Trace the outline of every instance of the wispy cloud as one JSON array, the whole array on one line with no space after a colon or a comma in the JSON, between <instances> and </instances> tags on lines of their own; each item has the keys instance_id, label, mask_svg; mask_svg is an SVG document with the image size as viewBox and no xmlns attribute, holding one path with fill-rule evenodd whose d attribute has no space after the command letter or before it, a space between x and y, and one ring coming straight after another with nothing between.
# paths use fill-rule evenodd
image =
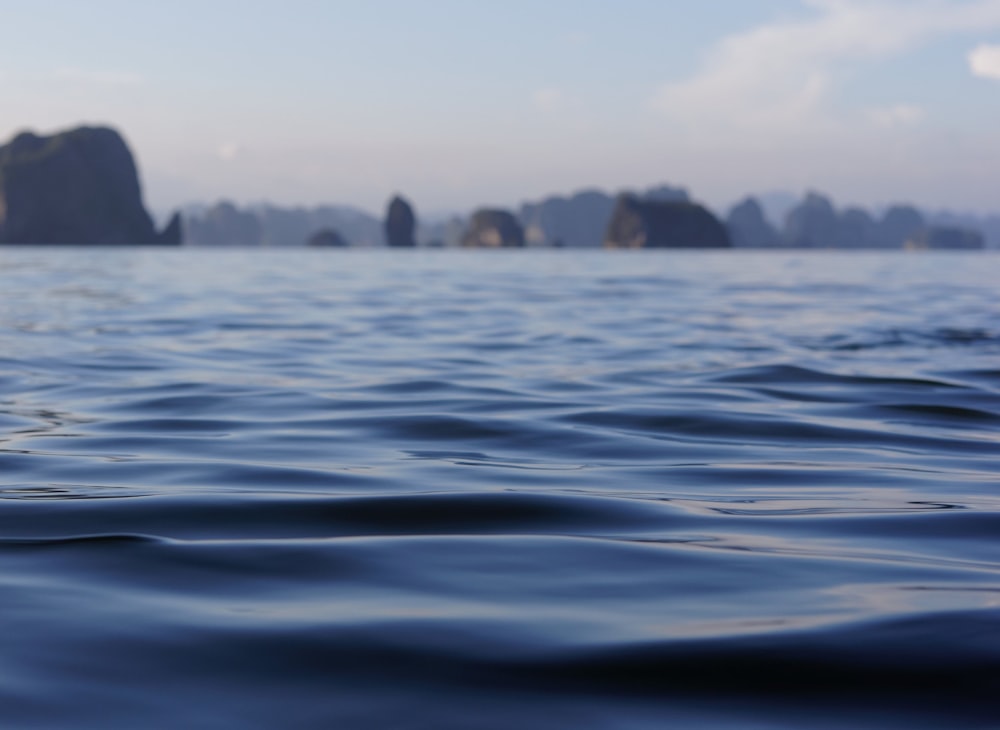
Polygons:
<instances>
[{"instance_id":1,"label":"wispy cloud","mask_svg":"<svg viewBox=\"0 0 1000 730\"><path fill-rule=\"evenodd\" d=\"M977 47L970 52L968 59L971 72L976 76L989 79L1000 80L1000 45L994 45L984 44Z\"/></svg>"},{"instance_id":2,"label":"wispy cloud","mask_svg":"<svg viewBox=\"0 0 1000 730\"><path fill-rule=\"evenodd\" d=\"M662 86L654 96L651 104L673 123L697 130L801 129L803 125L820 126L835 123L829 108L837 82L859 62L902 53L938 35L1000 28L1000 0L979 0L959 3L949 0L804 0L817 13L808 19L775 21L726 38L712 48L701 70L691 78ZM903 104L875 114L883 122L912 122L917 115ZM992 55L984 53L976 57L981 71L991 72L997 68Z\"/></svg>"}]
</instances>

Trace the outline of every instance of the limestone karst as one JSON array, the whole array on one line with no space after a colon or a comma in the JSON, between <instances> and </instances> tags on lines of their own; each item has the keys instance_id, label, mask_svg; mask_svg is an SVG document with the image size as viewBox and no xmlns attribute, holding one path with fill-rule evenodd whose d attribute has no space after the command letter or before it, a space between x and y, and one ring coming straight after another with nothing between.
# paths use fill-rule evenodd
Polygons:
<instances>
[{"instance_id":1,"label":"limestone karst","mask_svg":"<svg viewBox=\"0 0 1000 730\"><path fill-rule=\"evenodd\" d=\"M138 173L132 154L120 134L109 127L80 127L48 136L23 131L0 149L0 243L31 244L90 244L111 245L180 243L181 232L180 220L175 216L163 233L157 231L143 203Z\"/></svg>"},{"instance_id":2,"label":"limestone karst","mask_svg":"<svg viewBox=\"0 0 1000 730\"><path fill-rule=\"evenodd\" d=\"M350 245L339 232L331 228L324 228L315 232L308 238L307 243L308 247L329 248L343 248Z\"/></svg>"},{"instance_id":3,"label":"limestone karst","mask_svg":"<svg viewBox=\"0 0 1000 730\"><path fill-rule=\"evenodd\" d=\"M416 223L416 217L412 207L405 199L398 195L393 197L388 205L384 223L385 241L389 247L416 247L415 233Z\"/></svg>"},{"instance_id":4,"label":"limestone karst","mask_svg":"<svg viewBox=\"0 0 1000 730\"><path fill-rule=\"evenodd\" d=\"M715 216L702 206L691 202L642 200L632 195L624 194L619 197L605 236L605 246L609 248L724 248L732 246L728 233L723 225Z\"/></svg>"},{"instance_id":5,"label":"limestone karst","mask_svg":"<svg viewBox=\"0 0 1000 730\"><path fill-rule=\"evenodd\" d=\"M748 197L732 208L727 216L726 223L733 246L744 248L772 248L782 245L778 230L768 221L760 204L754 197Z\"/></svg>"},{"instance_id":6,"label":"limestone karst","mask_svg":"<svg viewBox=\"0 0 1000 730\"><path fill-rule=\"evenodd\" d=\"M524 231L520 223L514 215L509 211L497 209L479 209L472 215L462 238L462 246L472 248L497 248L524 247L525 243Z\"/></svg>"}]
</instances>

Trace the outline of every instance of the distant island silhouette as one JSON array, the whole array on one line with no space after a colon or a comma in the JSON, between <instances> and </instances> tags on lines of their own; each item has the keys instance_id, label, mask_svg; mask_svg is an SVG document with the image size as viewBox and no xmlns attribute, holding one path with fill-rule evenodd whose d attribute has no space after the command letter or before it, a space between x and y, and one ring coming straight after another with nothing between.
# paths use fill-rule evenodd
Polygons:
<instances>
[{"instance_id":1,"label":"distant island silhouette","mask_svg":"<svg viewBox=\"0 0 1000 730\"><path fill-rule=\"evenodd\" d=\"M0 149L0 243L31 244L100 244L104 245L181 244L181 218L176 214L162 232L157 232L142 202L138 173L132 155L119 132L107 127L81 127L45 137L29 132L21 132Z\"/></svg>"},{"instance_id":2,"label":"distant island silhouette","mask_svg":"<svg viewBox=\"0 0 1000 730\"><path fill-rule=\"evenodd\" d=\"M157 231L143 203L137 165L121 134L111 127L79 127L44 137L24 131L0 147L0 244L249 246L253 247L306 246L331 248L370 247L414 248L418 246L484 248L706 248L899 250L904 249L974 250L1000 245L1000 217L987 218L981 225L960 216L939 216L935 221L911 205L893 205L877 216L859 207L838 210L828 196L811 191L790 210L780 226L768 220L760 201L751 196L734 206L723 220L692 199L684 188L666 186L611 195L599 190L585 190L567 197L555 196L523 204L518 211L487 207L443 222L421 224L411 203L401 195L393 195L382 220L349 205L291 209L268 205L242 208L227 201L174 214L163 230Z\"/></svg>"}]
</instances>

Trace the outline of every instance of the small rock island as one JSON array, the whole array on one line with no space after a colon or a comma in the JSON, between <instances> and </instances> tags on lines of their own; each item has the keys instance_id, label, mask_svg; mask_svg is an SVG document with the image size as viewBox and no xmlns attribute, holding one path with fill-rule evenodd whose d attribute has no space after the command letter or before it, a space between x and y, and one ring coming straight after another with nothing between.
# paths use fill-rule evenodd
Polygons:
<instances>
[{"instance_id":1,"label":"small rock island","mask_svg":"<svg viewBox=\"0 0 1000 730\"><path fill-rule=\"evenodd\" d=\"M525 237L523 228L518 220L510 211L499 209L480 209L473 213L461 241L462 246L468 248L521 248L525 246Z\"/></svg>"},{"instance_id":2,"label":"small rock island","mask_svg":"<svg viewBox=\"0 0 1000 730\"><path fill-rule=\"evenodd\" d=\"M397 195L392 198L388 205L384 225L386 245L390 247L416 247L415 235L416 216L411 205L401 196Z\"/></svg>"}]
</instances>

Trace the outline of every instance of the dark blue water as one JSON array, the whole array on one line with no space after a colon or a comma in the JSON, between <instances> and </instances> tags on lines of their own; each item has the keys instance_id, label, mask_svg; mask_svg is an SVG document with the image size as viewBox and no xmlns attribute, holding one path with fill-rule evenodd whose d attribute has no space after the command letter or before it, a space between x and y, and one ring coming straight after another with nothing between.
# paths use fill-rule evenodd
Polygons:
<instances>
[{"instance_id":1,"label":"dark blue water","mask_svg":"<svg viewBox=\"0 0 1000 730\"><path fill-rule=\"evenodd\" d=\"M1000 709L1000 258L989 255L349 252L240 252L2 249L0 267L0 727L57 729L568 728L998 728Z\"/></svg>"}]
</instances>

